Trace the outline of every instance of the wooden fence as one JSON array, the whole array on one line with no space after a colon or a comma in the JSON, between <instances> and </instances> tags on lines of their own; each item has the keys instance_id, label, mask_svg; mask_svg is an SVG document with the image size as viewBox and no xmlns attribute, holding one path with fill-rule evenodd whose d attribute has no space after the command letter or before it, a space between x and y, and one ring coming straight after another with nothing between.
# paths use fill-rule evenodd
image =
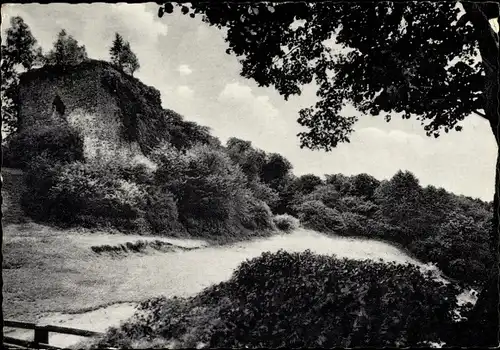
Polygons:
<instances>
[{"instance_id":1,"label":"wooden fence","mask_svg":"<svg viewBox=\"0 0 500 350\"><path fill-rule=\"evenodd\" d=\"M22 322L10 320L4 320L3 327L29 329L34 331L34 336L33 341L19 339L7 336L3 336L3 344L5 349L63 349L49 344L49 332L55 333L72 335L86 337L94 337L102 335L102 333L85 330L64 327L49 325L38 325L34 323Z\"/></svg>"}]
</instances>

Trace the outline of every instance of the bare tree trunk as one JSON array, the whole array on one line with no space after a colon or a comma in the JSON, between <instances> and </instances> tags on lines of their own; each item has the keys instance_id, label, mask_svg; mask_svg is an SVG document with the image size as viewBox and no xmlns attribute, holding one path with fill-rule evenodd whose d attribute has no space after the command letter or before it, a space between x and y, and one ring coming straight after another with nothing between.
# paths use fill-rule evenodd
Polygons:
<instances>
[{"instance_id":1,"label":"bare tree trunk","mask_svg":"<svg viewBox=\"0 0 500 350\"><path fill-rule=\"evenodd\" d=\"M494 265L490 268L488 281L486 282L474 308L468 316L468 320L459 335L464 337L465 342L470 346L497 347L499 343L499 244L500 229L499 224L500 205L499 201L500 183L500 127L499 102L500 98L498 82L499 78L499 34L494 32L489 22L491 9L491 4L483 3L461 2L466 12L467 20L471 22L474 28L485 73L485 86L484 91L485 103L484 110L497 143L497 158L495 174L495 185L493 223L490 237L492 253L494 257Z\"/></svg>"}]
</instances>

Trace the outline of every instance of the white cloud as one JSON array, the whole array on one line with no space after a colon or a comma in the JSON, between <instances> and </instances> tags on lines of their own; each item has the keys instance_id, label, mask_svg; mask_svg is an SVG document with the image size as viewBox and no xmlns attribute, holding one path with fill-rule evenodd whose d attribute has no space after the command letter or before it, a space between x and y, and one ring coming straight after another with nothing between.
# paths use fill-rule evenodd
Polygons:
<instances>
[{"instance_id":1,"label":"white cloud","mask_svg":"<svg viewBox=\"0 0 500 350\"><path fill-rule=\"evenodd\" d=\"M219 100L222 101L226 100L226 101L231 99L242 100L246 99L251 100L253 97L252 89L248 86L237 83L228 83L224 88L219 95Z\"/></svg>"},{"instance_id":2,"label":"white cloud","mask_svg":"<svg viewBox=\"0 0 500 350\"><path fill-rule=\"evenodd\" d=\"M178 70L181 76L191 75L192 71L188 65L184 64L183 64L179 66Z\"/></svg>"},{"instance_id":3,"label":"white cloud","mask_svg":"<svg viewBox=\"0 0 500 350\"><path fill-rule=\"evenodd\" d=\"M223 140L233 136L248 140L252 140L256 146L273 151L277 151L280 147L283 141L289 134L290 127L284 121L278 108L271 102L269 97L264 95L256 95L250 86L237 82L226 84L218 96L217 101L222 112L217 117L217 126L214 124L213 130L224 130L224 132L218 134Z\"/></svg>"},{"instance_id":4,"label":"white cloud","mask_svg":"<svg viewBox=\"0 0 500 350\"><path fill-rule=\"evenodd\" d=\"M274 123L279 116L279 111L270 101L269 97L265 95L255 96L250 86L237 83L228 83L220 93L218 100L223 103L227 103L238 104L243 106L250 107L253 109L254 114L260 116L262 120L268 120Z\"/></svg>"},{"instance_id":5,"label":"white cloud","mask_svg":"<svg viewBox=\"0 0 500 350\"><path fill-rule=\"evenodd\" d=\"M194 90L190 88L191 87L184 85L180 85L182 86L177 87L176 91L178 95L184 98L192 98L194 95Z\"/></svg>"}]
</instances>

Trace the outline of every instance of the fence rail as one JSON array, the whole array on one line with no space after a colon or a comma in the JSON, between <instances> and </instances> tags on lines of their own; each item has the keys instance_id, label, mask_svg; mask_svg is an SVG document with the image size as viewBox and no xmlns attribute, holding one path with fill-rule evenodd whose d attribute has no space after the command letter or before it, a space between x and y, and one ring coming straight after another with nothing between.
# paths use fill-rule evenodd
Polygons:
<instances>
[{"instance_id":1,"label":"fence rail","mask_svg":"<svg viewBox=\"0 0 500 350\"><path fill-rule=\"evenodd\" d=\"M49 344L49 333L65 334L86 337L94 337L102 335L103 333L86 330L50 325L38 325L34 323L16 321L12 320L4 320L3 327L34 330L34 336L33 341L24 340L6 336L3 337L3 343L5 348L9 348L16 349L14 348L45 349L63 349Z\"/></svg>"}]
</instances>

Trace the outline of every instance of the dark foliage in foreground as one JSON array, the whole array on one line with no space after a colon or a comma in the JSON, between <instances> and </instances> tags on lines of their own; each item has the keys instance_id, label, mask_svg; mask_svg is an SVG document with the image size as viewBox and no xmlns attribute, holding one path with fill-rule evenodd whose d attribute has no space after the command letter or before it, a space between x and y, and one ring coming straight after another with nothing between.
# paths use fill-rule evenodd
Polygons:
<instances>
[{"instance_id":1,"label":"dark foliage in foreground","mask_svg":"<svg viewBox=\"0 0 500 350\"><path fill-rule=\"evenodd\" d=\"M143 303L141 312L118 328L111 329L95 346L136 347L141 340L144 347L154 339L177 340L180 347L195 347L200 341L211 348L310 347L403 346L416 346L428 341L439 341L451 328L458 289L452 284L445 285L423 274L415 266L357 261L313 254L308 251L301 253L289 253L281 251L275 253L265 253L259 257L242 263L229 281L211 287L191 299L155 299Z\"/></svg>"}]
</instances>

